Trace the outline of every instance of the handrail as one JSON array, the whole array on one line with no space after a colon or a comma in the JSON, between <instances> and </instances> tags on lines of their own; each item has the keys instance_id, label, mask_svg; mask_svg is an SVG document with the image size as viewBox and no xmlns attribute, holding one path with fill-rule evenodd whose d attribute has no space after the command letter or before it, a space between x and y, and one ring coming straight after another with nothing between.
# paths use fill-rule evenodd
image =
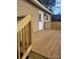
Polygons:
<instances>
[{"instance_id":1,"label":"handrail","mask_svg":"<svg viewBox=\"0 0 79 59\"><path fill-rule=\"evenodd\" d=\"M28 24L31 20L31 15L29 15L25 17L17 24L17 32L19 32L23 27L24 29L24 26Z\"/></svg>"},{"instance_id":2,"label":"handrail","mask_svg":"<svg viewBox=\"0 0 79 59\"><path fill-rule=\"evenodd\" d=\"M32 16L31 15L29 15L20 20L20 22L17 24L17 35L18 37L17 37L18 40L17 41L18 44L17 45L18 46L18 59L25 59L28 55L32 47L32 42L31 42L31 38L32 36L31 36L31 26L29 26L30 29L29 29L29 31L26 31L28 25L31 25ZM22 42L22 48L25 49L23 50L23 55L22 58L20 57L21 56L20 54L21 51L20 51L21 47L20 47L21 42ZM28 36L30 34L30 38L27 39L26 32L28 33L29 32ZM29 41L28 40L30 40L30 46L29 43L28 43ZM26 47L26 45L25 45L27 43L27 45L28 47ZM26 40L27 42L25 42ZM22 41L21 40L22 40ZM29 45L29 46L28 45ZM27 49L26 48L27 48Z\"/></svg>"}]
</instances>

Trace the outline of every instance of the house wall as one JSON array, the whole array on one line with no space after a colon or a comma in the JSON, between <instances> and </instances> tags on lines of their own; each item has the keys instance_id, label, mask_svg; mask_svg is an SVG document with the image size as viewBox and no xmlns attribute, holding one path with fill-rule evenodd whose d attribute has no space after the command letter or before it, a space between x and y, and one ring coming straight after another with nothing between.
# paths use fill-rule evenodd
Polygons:
<instances>
[{"instance_id":1,"label":"house wall","mask_svg":"<svg viewBox=\"0 0 79 59\"><path fill-rule=\"evenodd\" d=\"M45 22L45 25L44 23L45 28L43 29L47 30L51 30L51 22Z\"/></svg>"},{"instance_id":2,"label":"house wall","mask_svg":"<svg viewBox=\"0 0 79 59\"><path fill-rule=\"evenodd\" d=\"M47 20L45 15L44 19L44 22L50 22L51 20L51 15L46 13L44 14L48 15L48 20Z\"/></svg>"},{"instance_id":3,"label":"house wall","mask_svg":"<svg viewBox=\"0 0 79 59\"><path fill-rule=\"evenodd\" d=\"M34 32L38 30L39 29L38 25L39 26L38 22L39 18L39 10L41 10L42 12L42 10L32 4L27 1L23 0L17 0L17 15L18 17L23 16L27 16L29 14L33 15L32 16L32 29ZM50 20L50 15L49 18ZM44 11L43 10L43 12L44 12ZM45 19L44 18L44 20L45 20Z\"/></svg>"},{"instance_id":4,"label":"house wall","mask_svg":"<svg viewBox=\"0 0 79 59\"><path fill-rule=\"evenodd\" d=\"M28 2L24 0L17 0L17 14L18 18L20 16L25 16L29 14L33 15L32 16L32 30L34 31L38 30L38 22L37 24L38 20L38 9L34 6Z\"/></svg>"}]
</instances>

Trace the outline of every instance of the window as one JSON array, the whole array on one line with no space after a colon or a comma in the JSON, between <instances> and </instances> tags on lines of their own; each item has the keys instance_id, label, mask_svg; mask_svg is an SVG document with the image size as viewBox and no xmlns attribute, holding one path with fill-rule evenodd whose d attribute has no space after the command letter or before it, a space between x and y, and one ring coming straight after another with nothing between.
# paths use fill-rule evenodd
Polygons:
<instances>
[{"instance_id":1,"label":"window","mask_svg":"<svg viewBox=\"0 0 79 59\"><path fill-rule=\"evenodd\" d=\"M48 20L48 15L46 13L44 14L45 20Z\"/></svg>"},{"instance_id":2,"label":"window","mask_svg":"<svg viewBox=\"0 0 79 59\"><path fill-rule=\"evenodd\" d=\"M46 15L46 20L48 20L48 15Z\"/></svg>"},{"instance_id":3,"label":"window","mask_svg":"<svg viewBox=\"0 0 79 59\"><path fill-rule=\"evenodd\" d=\"M39 14L39 21L41 21L41 14Z\"/></svg>"}]
</instances>

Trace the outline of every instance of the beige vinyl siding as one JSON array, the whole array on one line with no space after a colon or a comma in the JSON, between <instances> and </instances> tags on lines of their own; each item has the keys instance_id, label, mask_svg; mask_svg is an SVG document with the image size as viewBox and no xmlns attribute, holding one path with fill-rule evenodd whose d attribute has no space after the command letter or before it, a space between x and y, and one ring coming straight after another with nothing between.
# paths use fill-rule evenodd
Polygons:
<instances>
[{"instance_id":1,"label":"beige vinyl siding","mask_svg":"<svg viewBox=\"0 0 79 59\"><path fill-rule=\"evenodd\" d=\"M51 15L48 14L48 18L51 23Z\"/></svg>"},{"instance_id":2,"label":"beige vinyl siding","mask_svg":"<svg viewBox=\"0 0 79 59\"><path fill-rule=\"evenodd\" d=\"M28 2L27 0L17 0L17 17L26 16L29 14L33 15L32 16L32 29L35 33L35 31L38 31L39 27L38 29L39 26L39 22L38 24L39 20L38 22L39 18L39 10L41 10L42 11L41 9ZM48 16L49 21L48 19L49 22L50 20L50 16ZM49 15L49 14L43 11L44 12L45 13ZM45 22L45 19L44 20Z\"/></svg>"},{"instance_id":3,"label":"beige vinyl siding","mask_svg":"<svg viewBox=\"0 0 79 59\"><path fill-rule=\"evenodd\" d=\"M44 22L50 22L51 20L51 15L46 13L47 17L48 15L48 20L47 20L45 15L44 17Z\"/></svg>"},{"instance_id":4,"label":"beige vinyl siding","mask_svg":"<svg viewBox=\"0 0 79 59\"><path fill-rule=\"evenodd\" d=\"M37 8L30 3L24 0L18 0L17 3L17 14L18 16L22 16L30 14L34 14L35 12L35 16L38 11Z\"/></svg>"},{"instance_id":5,"label":"beige vinyl siding","mask_svg":"<svg viewBox=\"0 0 79 59\"><path fill-rule=\"evenodd\" d=\"M38 11L39 9L38 8L34 6L30 3L24 0L17 0L17 14L18 18L20 16L28 16L26 15L31 14L33 18L32 19L32 29L33 31L37 31L38 29L38 18L39 14Z\"/></svg>"}]
</instances>

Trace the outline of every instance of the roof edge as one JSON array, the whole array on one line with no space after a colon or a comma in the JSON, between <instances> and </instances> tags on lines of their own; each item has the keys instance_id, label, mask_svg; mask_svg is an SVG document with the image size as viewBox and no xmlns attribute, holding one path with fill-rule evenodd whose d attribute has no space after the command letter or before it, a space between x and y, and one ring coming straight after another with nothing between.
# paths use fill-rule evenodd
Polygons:
<instances>
[{"instance_id":1,"label":"roof edge","mask_svg":"<svg viewBox=\"0 0 79 59\"><path fill-rule=\"evenodd\" d=\"M43 9L49 13L53 15L53 14L54 13L49 10L36 0L31 0L32 2L38 6Z\"/></svg>"}]
</instances>

